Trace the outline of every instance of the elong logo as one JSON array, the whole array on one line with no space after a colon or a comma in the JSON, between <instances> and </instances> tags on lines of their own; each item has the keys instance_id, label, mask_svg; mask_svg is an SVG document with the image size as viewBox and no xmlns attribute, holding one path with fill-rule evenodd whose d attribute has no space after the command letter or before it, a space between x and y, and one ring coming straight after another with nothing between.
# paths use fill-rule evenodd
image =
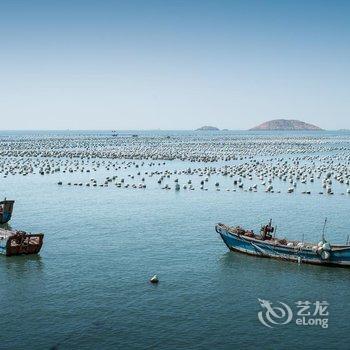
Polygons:
<instances>
[{"instance_id":1,"label":"elong logo","mask_svg":"<svg viewBox=\"0 0 350 350\"><path fill-rule=\"evenodd\" d=\"M295 323L298 326L319 326L323 328L328 328L328 320L329 312L327 311L329 304L327 301L316 301L313 303L309 301L299 301L295 302L297 309ZM258 300L263 310L258 312L258 319L263 325L269 328L274 328L274 326L279 326L289 324L293 319L293 312L290 306L283 302L277 301L278 305L275 305L270 301L258 298ZM311 305L315 306L312 309Z\"/></svg>"},{"instance_id":2,"label":"elong logo","mask_svg":"<svg viewBox=\"0 0 350 350\"><path fill-rule=\"evenodd\" d=\"M258 299L263 309L266 310L258 312L258 317L260 322L267 327L272 328L274 327L271 325L282 325L287 324L291 321L293 317L293 313L290 307L286 304L282 302L277 302L282 306L272 306L272 303L270 301L262 299Z\"/></svg>"}]
</instances>

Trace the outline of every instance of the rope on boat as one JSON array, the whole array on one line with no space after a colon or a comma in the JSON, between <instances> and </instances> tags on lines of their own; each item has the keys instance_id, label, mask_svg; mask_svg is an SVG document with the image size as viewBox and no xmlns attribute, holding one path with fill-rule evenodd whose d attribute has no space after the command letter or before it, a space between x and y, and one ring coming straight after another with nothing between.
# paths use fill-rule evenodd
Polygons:
<instances>
[{"instance_id":1,"label":"rope on boat","mask_svg":"<svg viewBox=\"0 0 350 350\"><path fill-rule=\"evenodd\" d=\"M262 248L255 244L255 243L245 239L243 236L236 232L234 233L243 241L250 244L264 256L265 256L269 257L270 255ZM290 260L290 258L289 258L273 249L274 248L267 246L265 246L263 247L273 252L273 254L274 254L281 259L288 260ZM219 233L221 233L222 232L218 232L217 227L215 227L216 231ZM227 230L229 233L231 232L227 229ZM300 257L298 254L297 257ZM298 250L300 251L300 247Z\"/></svg>"},{"instance_id":2,"label":"rope on boat","mask_svg":"<svg viewBox=\"0 0 350 350\"><path fill-rule=\"evenodd\" d=\"M280 258L282 259L289 260L286 256L281 254L276 251L271 247L266 246L264 247L271 251ZM257 249L263 254L266 256L269 256L269 254L264 251L264 249L258 246L252 242L251 242L244 240L245 242L249 242L253 247Z\"/></svg>"},{"instance_id":3,"label":"rope on boat","mask_svg":"<svg viewBox=\"0 0 350 350\"><path fill-rule=\"evenodd\" d=\"M259 251L264 255L268 256L268 253L267 255L263 249L252 242L249 243L253 246L253 247Z\"/></svg>"}]
</instances>

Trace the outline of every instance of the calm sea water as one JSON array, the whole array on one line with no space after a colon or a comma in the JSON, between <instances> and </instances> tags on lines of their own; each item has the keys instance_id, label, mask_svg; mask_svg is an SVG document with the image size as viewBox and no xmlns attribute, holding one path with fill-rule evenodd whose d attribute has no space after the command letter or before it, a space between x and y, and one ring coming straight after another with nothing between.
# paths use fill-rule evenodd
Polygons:
<instances>
[{"instance_id":1,"label":"calm sea water","mask_svg":"<svg viewBox=\"0 0 350 350\"><path fill-rule=\"evenodd\" d=\"M350 196L311 196L241 192L165 191L155 186L142 190L56 186L57 180L83 178L81 174L55 174L47 176L13 176L0 180L0 195L17 200L11 227L45 234L45 242L39 257L0 257L1 332L0 348L7 349L151 349L230 349L234 348L255 349L333 349L348 349L350 338L350 270L303 265L256 258L229 252L214 230L215 222L238 224L256 229L270 218L274 218L280 236L301 239L302 234L313 242L319 240L324 217L328 217L327 237L332 241L345 242L349 229ZM298 301L328 301L329 326L326 330L318 326L298 326L292 323L269 329L258 321L258 313L261 309L258 298L287 303L295 310L294 303ZM161 282L157 285L150 285L147 280L156 272ZM167 168L183 168L187 164L174 162L166 163ZM115 174L101 169L101 177ZM86 180L92 176L86 173Z\"/></svg>"}]
</instances>

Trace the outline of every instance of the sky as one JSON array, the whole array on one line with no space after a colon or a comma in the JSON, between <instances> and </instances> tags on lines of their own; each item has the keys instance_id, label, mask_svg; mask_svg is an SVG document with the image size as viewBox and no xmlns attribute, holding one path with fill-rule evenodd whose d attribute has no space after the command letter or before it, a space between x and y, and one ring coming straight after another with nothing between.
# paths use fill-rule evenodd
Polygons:
<instances>
[{"instance_id":1,"label":"sky","mask_svg":"<svg viewBox=\"0 0 350 350\"><path fill-rule=\"evenodd\" d=\"M268 120L280 118L303 120L327 129L350 128L350 1L279 0L273 1L177 0L71 1L0 0L0 130L27 129L90 129L97 130L158 129L191 129L206 125L236 130L249 128Z\"/></svg>"}]
</instances>

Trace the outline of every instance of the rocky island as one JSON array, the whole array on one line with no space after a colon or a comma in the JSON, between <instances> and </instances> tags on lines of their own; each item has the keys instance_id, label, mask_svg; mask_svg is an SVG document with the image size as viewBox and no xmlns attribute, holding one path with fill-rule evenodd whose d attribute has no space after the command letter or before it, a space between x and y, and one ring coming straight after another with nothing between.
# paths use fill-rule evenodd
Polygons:
<instances>
[{"instance_id":1,"label":"rocky island","mask_svg":"<svg viewBox=\"0 0 350 350\"><path fill-rule=\"evenodd\" d=\"M311 131L324 130L319 127L302 121L290 119L275 119L277 120L273 120L265 122L253 128L249 129L254 131L263 130L269 131L274 130L298 131Z\"/></svg>"},{"instance_id":2,"label":"rocky island","mask_svg":"<svg viewBox=\"0 0 350 350\"><path fill-rule=\"evenodd\" d=\"M198 131L219 131L220 129L216 127L210 126L205 126L201 127L195 130Z\"/></svg>"}]
</instances>

